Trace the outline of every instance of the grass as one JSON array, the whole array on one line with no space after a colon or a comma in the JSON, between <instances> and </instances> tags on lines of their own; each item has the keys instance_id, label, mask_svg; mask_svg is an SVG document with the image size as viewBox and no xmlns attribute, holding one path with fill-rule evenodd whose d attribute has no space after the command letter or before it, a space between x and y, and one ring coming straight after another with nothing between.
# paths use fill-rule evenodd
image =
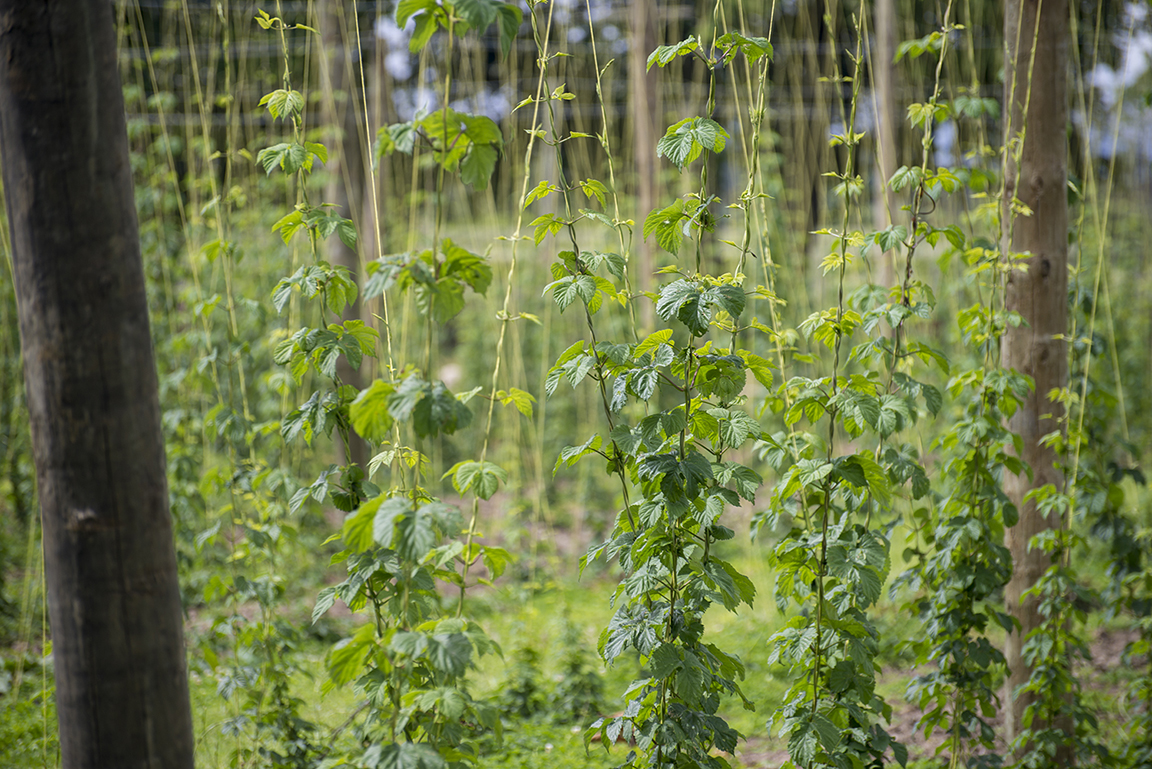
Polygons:
<instances>
[{"instance_id":1,"label":"grass","mask_svg":"<svg viewBox=\"0 0 1152 769\"><path fill-rule=\"evenodd\" d=\"M606 625L613 611L609 601L615 586L616 568L596 564L579 579L561 565L552 571L539 570L536 580L507 577L469 599L469 611L502 647L503 655L482 657L470 680L474 696L495 699L505 685L520 649L533 649L539 656L538 686L546 694L557 684L566 632L573 626L589 664L603 676L606 714L618 711L621 691L641 672L634 656L627 656L610 668L604 668L596 652L598 630ZM748 669L742 688L758 709L750 713L730 699L721 706L730 723L748 738L739 749L736 761L745 766L764 766L782 756L783 742L768 733L766 724L788 684L788 671L766 664L766 641L786 620L771 598L772 575L765 562L765 545L736 541L729 542L727 557L756 583L759 595L753 608L734 615L717 609L707 616L709 638L740 656ZM570 767L610 767L622 762L625 745L612 746L608 753L597 743L586 753L580 724L555 723L546 709L529 719L506 718L502 742L487 741L488 753L480 759L480 769L566 769ZM46 744L39 669L33 667L24 678L23 697L6 698L0 710L0 766L46 767L57 766L54 701L48 700L49 725ZM352 686L324 692L323 642L309 639L295 659L300 668L292 683L292 693L302 699L301 716L319 725L322 744L351 740L350 730L340 730L362 702ZM224 728L236 706L218 695L216 678L203 668L193 637L190 685L198 767L209 769L229 768L240 742ZM1121 737L1125 718L1123 688L1139 671L1118 662L1099 640L1094 651L1104 659L1082 670L1084 686L1112 744ZM913 671L896 642L881 650L885 668L877 691L895 708L901 731L919 767L933 766L927 751L934 743L910 731L917 712L903 702L903 692ZM874 611L883 638L908 637L908 618L887 598ZM295 590L290 615L297 624L306 625L312 602L308 588ZM1123 633L1130 625L1121 618L1105 621L1096 615L1086 631L1095 639L1102 632ZM358 620L345 617L329 621L319 630L326 634L346 632ZM898 560L892 574L904 567Z\"/></svg>"}]
</instances>

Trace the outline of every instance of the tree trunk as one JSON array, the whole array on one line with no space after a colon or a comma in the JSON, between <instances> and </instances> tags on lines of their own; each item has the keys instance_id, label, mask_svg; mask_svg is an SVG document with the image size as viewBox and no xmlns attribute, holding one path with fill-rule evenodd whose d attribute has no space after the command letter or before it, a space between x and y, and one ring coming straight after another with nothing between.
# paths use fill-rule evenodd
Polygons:
<instances>
[{"instance_id":1,"label":"tree trunk","mask_svg":"<svg viewBox=\"0 0 1152 769\"><path fill-rule=\"evenodd\" d=\"M656 206L657 187L656 144L657 122L660 118L655 68L650 72L646 71L646 57L656 46L654 3L650 0L632 0L630 23L633 37L629 53L629 74L633 123L633 148L637 172L637 222L642 223L644 219ZM636 290L640 292L651 292L654 269L654 244L641 237L635 238L637 263L635 273L637 277ZM642 332L650 332L655 329L654 303L642 300L640 324Z\"/></svg>"},{"instance_id":2,"label":"tree trunk","mask_svg":"<svg viewBox=\"0 0 1152 769\"><path fill-rule=\"evenodd\" d=\"M321 17L324 55L320 58L322 86L325 92L322 104L324 110L323 123L329 130L329 160L326 167L330 177L324 201L337 206L336 211L342 216L355 220L358 232L364 233L370 225L362 218L365 178L362 145L363 123L352 91L357 88L344 21L344 16L335 5L343 0L322 0ZM325 242L328 262L346 268L354 281L361 286L359 253L337 237L329 237ZM364 440L349 428L349 442L344 448L344 460L366 469L369 456L368 447ZM362 385L361 373L342 355L337 362L337 373L341 382L360 389ZM361 302L359 295L341 314L342 321L361 320ZM358 19L352 18L350 23L358 23Z\"/></svg>"},{"instance_id":3,"label":"tree trunk","mask_svg":"<svg viewBox=\"0 0 1152 769\"><path fill-rule=\"evenodd\" d=\"M155 365L151 342L111 3L106 0L0 0L0 139L31 428L43 526L43 542L57 687L57 701L62 765L70 768L192 769L193 740L178 583L167 488Z\"/></svg>"},{"instance_id":4,"label":"tree trunk","mask_svg":"<svg viewBox=\"0 0 1152 769\"><path fill-rule=\"evenodd\" d=\"M1013 574L1004 594L1008 610L1020 623L1020 631L1008 635L1006 653L1009 669L1008 696L1032 674L1021 655L1024 637L1041 622L1036 600L1021 601L1021 595L1035 584L1052 562L1042 550L1027 548L1031 537L1043 530L1061 526L1060 519L1045 519L1034 504L1023 502L1028 491L1050 484L1062 489L1063 479L1054 451L1040 444L1042 436L1058 429L1062 408L1047 397L1051 390L1067 386L1067 360L1065 335L1067 328L1067 244L1068 240L1067 181L1067 55L1069 43L1069 0L1044 0L1036 34L1037 0L1010 0L1005 11L1005 32L1010 54L1006 67L1006 104L1010 104L1012 141L1023 128L1027 129L1018 171L1009 162L1005 201L1015 196L1032 210L1032 216L1015 218L1010 247L1012 253L1028 253L1027 271L1012 272L1007 281L1006 309L1019 312L1026 324L1016 328L1008 327L1002 341L1002 365L1034 378L1036 388L1010 421L1010 428L1023 439L1022 458L1035 474L1030 483L1026 475L1005 477L1005 491L1019 510L1019 523L1008 530L1006 539L1013 558ZM1023 713L1030 700L1023 696L1013 699L1007 725L1010 740L1023 731Z\"/></svg>"}]
</instances>

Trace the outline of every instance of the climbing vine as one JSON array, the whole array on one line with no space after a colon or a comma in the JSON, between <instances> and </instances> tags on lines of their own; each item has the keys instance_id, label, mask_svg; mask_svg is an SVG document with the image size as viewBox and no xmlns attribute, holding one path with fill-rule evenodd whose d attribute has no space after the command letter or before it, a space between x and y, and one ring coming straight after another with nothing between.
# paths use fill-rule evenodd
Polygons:
<instances>
[{"instance_id":1,"label":"climbing vine","mask_svg":"<svg viewBox=\"0 0 1152 769\"><path fill-rule=\"evenodd\" d=\"M782 610L792 604L804 609L770 639L769 661L787 664L794 680L772 722L787 737L792 764L803 767L879 762L890 752L903 764L908 753L882 726L892 710L876 692L878 634L866 611L878 601L890 568L889 543L882 520L898 487L924 474L912 458L899 450L841 452L844 440L856 443L869 433L884 441L914 421L920 399L932 413L940 407L932 388L904 375L905 359L898 348L903 320L928 307L912 290L924 295L923 286L905 281L894 302L872 307L847 301L846 277L855 255L873 241L890 251L908 232L891 228L870 238L851 226L853 205L864 185L856 167L858 149L865 135L856 128L862 69L862 5L855 18L856 48L848 56L854 67L850 75L837 74L832 82L848 88L851 96L844 132L833 136L830 142L845 149L843 168L829 173L842 204L841 228L816 233L831 238L832 248L823 262L824 274L834 276L837 306L814 313L801 324L800 331L833 354L830 374L815 377L793 376L777 391L776 402L788 404L782 415L788 432L778 431L765 439L760 452L779 476L759 526L789 528L773 549L771 561L776 570L776 601ZM873 334L882 321L893 327L892 339L880 335L848 348L856 333ZM850 370L855 363L889 365L890 379L885 383L876 369ZM811 431L796 430L806 420Z\"/></svg>"},{"instance_id":2,"label":"climbing vine","mask_svg":"<svg viewBox=\"0 0 1152 769\"><path fill-rule=\"evenodd\" d=\"M699 163L699 189L645 215L643 233L678 261L660 272L676 276L651 296L657 317L670 325L636 341L602 339L596 321L615 300L629 308L628 254L583 248L580 243L597 239L582 223L612 228L621 249L631 241L631 222L620 220L614 190L595 178L572 183L560 151L557 181L542 181L528 201L558 192L563 212L536 217L536 241L563 234L571 248L557 252L552 281L546 288L562 312L573 307L584 314L588 337L573 344L558 358L547 379L550 395L563 379L575 388L589 379L600 394L607 430L561 452L556 468L598 455L620 483L619 509L609 539L593 547L581 561L582 567L600 557L617 560L626 575L614 593L615 613L600 637L600 654L610 664L631 648L645 666L644 675L629 686L623 715L597 720L585 733L586 742L598 735L605 746L622 739L634 745L624 763L639 766L727 766L720 753L734 753L739 735L719 713L722 697L735 696L751 709L739 686L745 668L738 658L705 638L704 615L715 602L732 611L752 602L756 592L750 579L721 557L719 543L735 536L720 520L726 508L753 500L761 479L755 471L729 456L760 435L759 425L744 409L742 391L750 373L768 387L773 376L766 360L735 345L739 334L754 327L740 321L748 303L744 272L746 243L735 270L715 277L704 270L719 201L708 185L708 160L726 147L729 132L713 119L717 84L712 72L705 114L680 120L667 129L656 150L682 173ZM742 54L764 72L772 52L768 40L731 33L707 43L696 37L653 51L647 65L663 67L683 56L695 56L714 72ZM536 5L532 18L545 80L555 65L544 44L552 18ZM580 137L560 135L553 105L573 97L561 86L546 91L552 131L546 140L557 146ZM602 205L613 194L612 216L591 208L575 210L571 199L578 192ZM604 133L600 145L612 156Z\"/></svg>"},{"instance_id":3,"label":"climbing vine","mask_svg":"<svg viewBox=\"0 0 1152 769\"><path fill-rule=\"evenodd\" d=\"M274 226L286 243L306 235L311 261L280 282L272 296L278 311L295 295L315 303L321 324L296 329L276 348L276 361L287 366L299 386L309 374L326 383L282 419L281 432L287 442L337 432L346 445L353 431L378 449L366 468L353 463L331 465L293 496L292 505L327 501L348 514L339 532L330 538L343 546L331 559L346 566L346 580L320 591L312 614L315 622L339 600L370 619L327 654L328 686L354 685L366 700L356 730L362 750L350 757L359 766L456 766L478 758L477 737L501 726L495 708L471 696L465 678L477 658L498 648L463 611L471 567L482 561L490 581L499 577L511 558L504 549L477 543L475 508L470 522L428 488L429 442L467 426L473 418L468 402L481 388L458 396L432 377L428 353L420 364L394 360L390 326L385 322L387 362L382 375L360 391L340 381L336 364L342 356L355 369L376 356L377 331L360 320L339 319L359 289L347 270L321 260L316 244L334 234L353 247L357 239L354 224L327 205L310 202L307 181L316 164L327 161L327 148L303 140L299 120L305 99L290 86L286 60L285 86L262 99L273 117L292 120L292 138L262 150L256 160L269 174L278 169L296 178L297 206ZM364 291L370 297L385 297L389 291L409 292L427 322L428 352L434 330L462 311L468 291L484 295L494 278L488 260L436 234L431 245L419 250L381 256L370 261ZM375 144L376 158L425 148L437 167L437 200L441 199L449 172L474 189L486 186L504 145L501 130L491 119L451 109L451 73L444 78L443 109L380 129ZM456 36L496 26L505 52L520 23L520 10L504 3L443 4L430 2L403 3L397 10L397 24L415 23L412 48L417 51L442 30L450 48ZM447 472L459 494L488 500L507 479L506 471L483 458L460 462ZM462 593L457 611L446 610L437 583L455 586ZM261 13L260 26L284 32L284 22ZM386 472L389 483L381 487L374 479Z\"/></svg>"}]
</instances>

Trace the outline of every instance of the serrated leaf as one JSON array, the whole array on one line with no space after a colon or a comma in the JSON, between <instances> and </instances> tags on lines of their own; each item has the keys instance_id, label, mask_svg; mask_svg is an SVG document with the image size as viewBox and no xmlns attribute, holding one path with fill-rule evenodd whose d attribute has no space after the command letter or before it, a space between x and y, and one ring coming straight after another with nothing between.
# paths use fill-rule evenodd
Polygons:
<instances>
[{"instance_id":1,"label":"serrated leaf","mask_svg":"<svg viewBox=\"0 0 1152 769\"><path fill-rule=\"evenodd\" d=\"M429 640L428 657L435 668L454 676L459 676L465 674L472 657L473 649L470 639L463 633L454 633L450 634L435 634Z\"/></svg>"},{"instance_id":2,"label":"serrated leaf","mask_svg":"<svg viewBox=\"0 0 1152 769\"><path fill-rule=\"evenodd\" d=\"M691 37L672 45L659 46L647 57L646 69L650 70L654 64L663 67L679 56L688 55L699 48L699 42L695 37Z\"/></svg>"},{"instance_id":3,"label":"serrated leaf","mask_svg":"<svg viewBox=\"0 0 1152 769\"><path fill-rule=\"evenodd\" d=\"M514 562L513 556L506 550L500 547L488 546L484 546L482 553L482 560L488 572L491 580L495 580L499 578L510 564Z\"/></svg>"},{"instance_id":4,"label":"serrated leaf","mask_svg":"<svg viewBox=\"0 0 1152 769\"><path fill-rule=\"evenodd\" d=\"M500 153L494 146L473 143L460 165L461 181L478 192L486 189L494 170Z\"/></svg>"},{"instance_id":5,"label":"serrated leaf","mask_svg":"<svg viewBox=\"0 0 1152 769\"><path fill-rule=\"evenodd\" d=\"M497 398L505 405L511 404L515 406L518 411L525 416L531 418L533 415L533 404L537 401L530 393L513 387L509 389L506 393L502 390L497 393Z\"/></svg>"},{"instance_id":6,"label":"serrated leaf","mask_svg":"<svg viewBox=\"0 0 1152 769\"><path fill-rule=\"evenodd\" d=\"M507 471L495 464L490 462L465 461L454 466L445 476L452 475L454 488L462 495L471 489L479 498L487 500L491 498L499 488L500 483L507 483L508 477Z\"/></svg>"},{"instance_id":7,"label":"serrated leaf","mask_svg":"<svg viewBox=\"0 0 1152 769\"><path fill-rule=\"evenodd\" d=\"M734 58L737 51L742 52L750 62L755 62L764 57L771 59L773 55L773 47L765 37L748 37L738 32L730 32L717 39L717 46L725 50L724 62L728 65Z\"/></svg>"},{"instance_id":8,"label":"serrated leaf","mask_svg":"<svg viewBox=\"0 0 1152 769\"><path fill-rule=\"evenodd\" d=\"M709 288L703 295L703 300L724 310L735 320L742 314L746 305L746 297L742 289L733 285L722 285Z\"/></svg>"},{"instance_id":9,"label":"serrated leaf","mask_svg":"<svg viewBox=\"0 0 1152 769\"><path fill-rule=\"evenodd\" d=\"M669 127L664 136L657 142L657 155L666 157L681 170L700 156L703 151L720 152L725 148L728 134L719 124L708 118L695 117L684 119Z\"/></svg>"},{"instance_id":10,"label":"serrated leaf","mask_svg":"<svg viewBox=\"0 0 1152 769\"><path fill-rule=\"evenodd\" d=\"M411 514L412 510L411 500L401 497L394 497L388 498L378 497L364 505L369 506L374 505L375 511L372 515L372 540L381 547L386 548L392 547L395 539L397 521Z\"/></svg>"},{"instance_id":11,"label":"serrated leaf","mask_svg":"<svg viewBox=\"0 0 1152 769\"><path fill-rule=\"evenodd\" d=\"M329 677L336 686L342 686L362 676L364 664L373 648L375 629L371 623L366 623L353 636L337 643L328 654L325 662Z\"/></svg>"},{"instance_id":12,"label":"serrated leaf","mask_svg":"<svg viewBox=\"0 0 1152 769\"><path fill-rule=\"evenodd\" d=\"M687 217L683 200L679 199L665 208L653 210L645 219L642 234L646 241L651 234L655 234L656 240L660 247L673 255L677 254L683 243L684 235L681 226L682 221Z\"/></svg>"},{"instance_id":13,"label":"serrated leaf","mask_svg":"<svg viewBox=\"0 0 1152 769\"><path fill-rule=\"evenodd\" d=\"M403 742L399 743L381 744L372 745L360 760L364 765L379 769L446 769L448 765L442 756L432 747L426 744L413 742Z\"/></svg>"},{"instance_id":14,"label":"serrated leaf","mask_svg":"<svg viewBox=\"0 0 1152 769\"><path fill-rule=\"evenodd\" d=\"M335 604L337 588L334 586L330 586L321 590L317 596L317 599L312 612L311 619L313 625Z\"/></svg>"},{"instance_id":15,"label":"serrated leaf","mask_svg":"<svg viewBox=\"0 0 1152 769\"><path fill-rule=\"evenodd\" d=\"M638 344L633 353L634 357L638 360L645 354L650 354L660 346L667 343L671 340L673 333L672 329L662 329L646 337L643 341Z\"/></svg>"}]
</instances>

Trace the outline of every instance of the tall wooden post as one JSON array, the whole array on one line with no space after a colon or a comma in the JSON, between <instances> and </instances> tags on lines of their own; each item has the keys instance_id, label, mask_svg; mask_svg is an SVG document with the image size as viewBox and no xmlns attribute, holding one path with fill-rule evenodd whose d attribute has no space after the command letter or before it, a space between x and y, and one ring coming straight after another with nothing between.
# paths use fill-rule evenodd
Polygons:
<instances>
[{"instance_id":1,"label":"tall wooden post","mask_svg":"<svg viewBox=\"0 0 1152 769\"><path fill-rule=\"evenodd\" d=\"M893 0L876 0L873 8L874 36L871 48L871 64L873 72L873 103L877 129L876 160L878 183L873 207L874 227L879 230L887 227L889 223L905 221L897 198L888 185L888 181L898 168L897 123L902 113L897 106L895 91L896 13ZM895 280L891 257L882 255L876 280L882 286L889 287Z\"/></svg>"},{"instance_id":2,"label":"tall wooden post","mask_svg":"<svg viewBox=\"0 0 1152 769\"><path fill-rule=\"evenodd\" d=\"M363 150L363 117L356 108L358 101L351 92L356 86L351 52L353 48L348 43L347 25L344 21L345 15L353 15L350 7L341 12L336 6L341 0L322 0L320 14L323 45L323 54L320 58L321 84L325 92L323 100L323 124L330 129L328 172L330 176L324 201L335 205L340 215L354 220L359 233L364 234L372 225L364 219L365 164ZM334 265L346 268L354 282L361 286L359 253L335 236L324 241L328 259ZM368 446L362 438L350 429L348 445L344 446L345 461L366 469L369 457ZM341 382L360 389L362 381L361 372L341 356L337 364L337 373ZM361 320L361 299L360 295L342 311L341 320ZM350 23L358 24L359 20L352 16Z\"/></svg>"},{"instance_id":3,"label":"tall wooden post","mask_svg":"<svg viewBox=\"0 0 1152 769\"><path fill-rule=\"evenodd\" d=\"M1024 496L1032 489L1051 484L1062 489L1063 480L1054 451L1040 443L1043 436L1058 429L1063 407L1049 400L1049 392L1067 385L1067 304L1068 217L1067 200L1067 68L1069 40L1069 0L1026 0L1009 0L1005 10L1005 31L1009 56L1005 66L1006 112L1010 111L1012 140L1026 129L1019 169L1008 163L1005 207L1014 195L1032 210L1032 216L1017 216L1011 226L1010 251L1031 254L1024 262L1028 270L1013 272L1007 281L1006 309L1019 312L1026 324L1008 328L1002 340L1002 365L1034 378L1035 390L1010 421L1010 428L1023 439L1022 459L1031 467L1034 477L1006 475L1003 487L1019 510L1019 523L1008 530L1006 539L1013 558L1013 574L1004 594L1008 610L1020 623L1020 630L1007 636L1006 658L1009 669L1008 695L1029 679L1031 671L1021 655L1024 637L1041 622L1036 599L1021 601L1022 595L1036 583L1052 562L1042 550L1027 547L1031 538L1041 531L1062 525L1058 518L1045 518ZM1022 732L1024 711L1031 699L1025 696L1013 698L1007 723L1010 738ZM1007 207L1002 215L1009 221Z\"/></svg>"},{"instance_id":4,"label":"tall wooden post","mask_svg":"<svg viewBox=\"0 0 1152 769\"><path fill-rule=\"evenodd\" d=\"M122 767L192 769L194 747L155 364L150 335L113 20L113 4L105 0L0 0L0 141L30 421L40 501L49 610L57 684L57 708L63 766L75 769Z\"/></svg>"},{"instance_id":5,"label":"tall wooden post","mask_svg":"<svg viewBox=\"0 0 1152 769\"><path fill-rule=\"evenodd\" d=\"M630 12L630 23L632 34L629 53L629 74L634 156L636 161L637 181L637 221L641 223L656 206L658 190L656 156L657 132L663 128L657 124L661 118L655 68L652 72L646 71L646 57L657 46L655 3L651 0L632 0ZM641 292L651 291L655 266L654 255L655 245L643 238L634 238L636 262L636 289ZM644 300L639 303L641 310L640 326L643 331L649 332L655 329L654 303Z\"/></svg>"}]
</instances>

